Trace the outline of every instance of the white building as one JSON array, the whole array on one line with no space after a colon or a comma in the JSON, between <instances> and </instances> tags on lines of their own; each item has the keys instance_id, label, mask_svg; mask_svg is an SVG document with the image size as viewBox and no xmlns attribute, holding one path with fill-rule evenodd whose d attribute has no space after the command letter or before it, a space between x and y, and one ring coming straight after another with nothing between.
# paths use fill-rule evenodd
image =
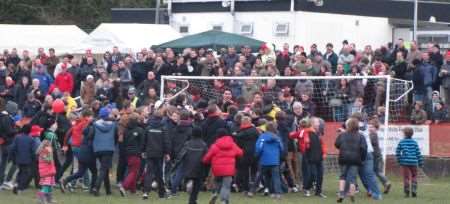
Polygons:
<instances>
[{"instance_id":1,"label":"white building","mask_svg":"<svg viewBox=\"0 0 450 204\"><path fill-rule=\"evenodd\" d=\"M340 1L339 5L337 1L323 0L323 6L315 6L313 1L322 2L318 0L239 0L167 0L170 19L170 25L183 34L194 34L208 30L215 29L241 34L274 44L279 48L285 41L291 45L301 45L308 49L311 44L316 43L321 50L329 41L339 48L344 39L356 44L357 48L362 49L364 45L371 45L375 47L386 44L401 36L406 40L412 40L412 32L410 28L398 27L389 20L394 17L400 17L395 12L395 7L402 7L404 2L391 2L393 9L384 8L382 16L374 11L360 11L359 9L373 6L371 0L356 0ZM346 1L350 5L341 5ZM401 9L399 13L408 13Z\"/></svg>"}]
</instances>

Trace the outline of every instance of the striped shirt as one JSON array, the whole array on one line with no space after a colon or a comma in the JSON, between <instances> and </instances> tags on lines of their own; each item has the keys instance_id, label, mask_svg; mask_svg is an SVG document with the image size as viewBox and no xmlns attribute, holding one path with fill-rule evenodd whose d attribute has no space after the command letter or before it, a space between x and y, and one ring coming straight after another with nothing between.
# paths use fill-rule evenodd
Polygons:
<instances>
[{"instance_id":1,"label":"striped shirt","mask_svg":"<svg viewBox=\"0 0 450 204\"><path fill-rule=\"evenodd\" d=\"M399 143L396 149L396 155L398 163L403 166L422 166L423 162L422 156L418 145L416 141L412 139L402 139Z\"/></svg>"}]
</instances>

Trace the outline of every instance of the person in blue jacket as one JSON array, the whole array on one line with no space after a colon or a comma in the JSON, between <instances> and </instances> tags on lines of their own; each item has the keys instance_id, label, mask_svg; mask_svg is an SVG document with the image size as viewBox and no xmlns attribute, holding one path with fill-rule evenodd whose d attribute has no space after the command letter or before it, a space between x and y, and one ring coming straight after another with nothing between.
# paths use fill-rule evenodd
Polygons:
<instances>
[{"instance_id":1,"label":"person in blue jacket","mask_svg":"<svg viewBox=\"0 0 450 204\"><path fill-rule=\"evenodd\" d=\"M277 134L277 124L274 122L268 122L266 126L267 131L261 134L257 140L255 149L256 155L259 159L259 165L260 163L262 173L265 180L269 184L269 188L271 193L271 197L277 199L281 199L281 187L280 164L280 159L284 150L283 145L280 138Z\"/></svg>"}]
</instances>

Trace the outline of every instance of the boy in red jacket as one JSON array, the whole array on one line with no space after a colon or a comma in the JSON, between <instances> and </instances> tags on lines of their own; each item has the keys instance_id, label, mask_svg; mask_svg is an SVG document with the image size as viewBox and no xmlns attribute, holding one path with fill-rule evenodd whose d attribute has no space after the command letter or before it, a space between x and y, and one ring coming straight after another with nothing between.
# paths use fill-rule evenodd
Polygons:
<instances>
[{"instance_id":1,"label":"boy in red jacket","mask_svg":"<svg viewBox=\"0 0 450 204\"><path fill-rule=\"evenodd\" d=\"M319 197L326 198L326 197L322 192L323 170L323 161L326 156L326 147L320 135L319 127L320 125L320 119L314 117L309 120L307 119L300 121L300 129L294 132L291 132L289 136L292 139L296 139L298 143L299 150L303 156L302 159L302 165L305 165L304 171L307 170L303 174L303 187L305 191L305 195L308 197L311 196L310 190L314 182L316 184L315 191L316 189L315 195Z\"/></svg>"},{"instance_id":2,"label":"boy in red jacket","mask_svg":"<svg viewBox=\"0 0 450 204\"><path fill-rule=\"evenodd\" d=\"M215 178L216 185L216 189L210 201L210 204L214 204L217 199L218 193L220 193L220 199L223 204L228 204L229 202L230 190L232 181L232 177L235 176L236 172L235 163L236 165L236 158L243 156L243 152L234 141L226 129L221 128L217 130L217 134L218 138L212 145L205 156L203 158L203 163L207 164L211 164L212 172Z\"/></svg>"}]
</instances>

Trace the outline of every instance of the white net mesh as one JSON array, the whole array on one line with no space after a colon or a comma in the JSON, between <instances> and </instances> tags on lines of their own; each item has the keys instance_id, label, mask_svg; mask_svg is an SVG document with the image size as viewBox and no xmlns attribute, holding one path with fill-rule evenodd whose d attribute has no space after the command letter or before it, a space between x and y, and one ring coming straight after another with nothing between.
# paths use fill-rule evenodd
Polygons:
<instances>
[{"instance_id":1,"label":"white net mesh","mask_svg":"<svg viewBox=\"0 0 450 204\"><path fill-rule=\"evenodd\" d=\"M390 95L389 106L386 110L387 85L388 77L361 77L347 76L326 78L322 77L251 77L240 78L236 77L175 77L167 76L162 78L164 85L163 98L174 99L173 95L178 95L181 91L187 96L189 103L195 107L200 98L207 101L215 100L225 113L228 107L224 101L227 96L224 94L225 90L231 91L232 99L232 104L241 109L249 107L253 110L258 110L255 93L262 93L263 98L272 98L272 102L285 112L292 113L292 107L293 101L300 101L303 106L303 110L311 116L321 117L325 122L344 122L353 112L362 112L366 119L377 117L383 125L393 122L403 122L409 120L410 106L410 92L412 88L412 82L390 78ZM329 156L324 164L326 172L338 172L339 166L336 156ZM385 124L385 114L390 120ZM383 144L380 140L381 148L383 152Z\"/></svg>"},{"instance_id":2,"label":"white net mesh","mask_svg":"<svg viewBox=\"0 0 450 204\"><path fill-rule=\"evenodd\" d=\"M214 100L220 103L223 99L225 90L230 90L233 96L232 100L237 107L242 107L251 105L253 101L255 93L262 93L263 96L270 96L275 104L286 112L290 112L292 108L292 101L300 101L303 105L303 109L311 115L319 117L323 119L327 122L344 122L352 113L362 111L367 118L378 116L382 123L383 121L384 109L386 101L387 81L386 77L374 78L363 78L336 77L328 79L308 77L288 78L279 77L271 79L263 77L257 77L253 78L249 77L241 78L226 77L216 78L215 77L205 78L175 77L167 76L163 79L165 84L165 89L163 93L163 98L168 98L178 93L184 88L183 92L189 99L196 98L201 98L207 100ZM389 122L399 122L408 120L408 110L409 108L408 93L412 85L412 82L395 79L391 79L390 91L389 114ZM358 102L362 103L360 107Z\"/></svg>"}]
</instances>

